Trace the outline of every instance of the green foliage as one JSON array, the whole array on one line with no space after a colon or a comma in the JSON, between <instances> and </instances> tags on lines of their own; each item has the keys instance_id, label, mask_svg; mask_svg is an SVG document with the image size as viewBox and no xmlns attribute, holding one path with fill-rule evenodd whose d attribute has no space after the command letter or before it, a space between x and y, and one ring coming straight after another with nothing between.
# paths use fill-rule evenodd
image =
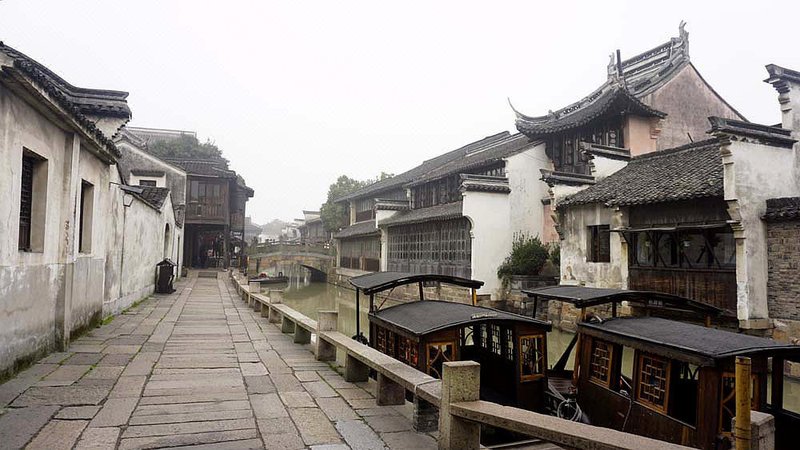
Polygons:
<instances>
[{"instance_id":1,"label":"green foliage","mask_svg":"<svg viewBox=\"0 0 800 450\"><path fill-rule=\"evenodd\" d=\"M320 207L320 214L326 231L335 232L349 224L349 207L339 203L335 203L335 200L351 193L370 183L353 179L345 175L341 175L334 183L330 185L327 197L327 201Z\"/></svg>"},{"instance_id":2,"label":"green foliage","mask_svg":"<svg viewBox=\"0 0 800 450\"><path fill-rule=\"evenodd\" d=\"M542 243L538 236L532 237L523 234L516 236L512 245L512 252L498 269L497 274L501 279L506 280L515 275L538 275L548 258L550 254L547 247Z\"/></svg>"},{"instance_id":3,"label":"green foliage","mask_svg":"<svg viewBox=\"0 0 800 450\"><path fill-rule=\"evenodd\" d=\"M199 142L197 138L190 135L184 134L178 139L173 139L165 141L156 141L148 144L148 150L153 154L159 157L168 158L186 158L209 159L224 159L221 151L217 145L212 141L208 140L204 143Z\"/></svg>"}]
</instances>

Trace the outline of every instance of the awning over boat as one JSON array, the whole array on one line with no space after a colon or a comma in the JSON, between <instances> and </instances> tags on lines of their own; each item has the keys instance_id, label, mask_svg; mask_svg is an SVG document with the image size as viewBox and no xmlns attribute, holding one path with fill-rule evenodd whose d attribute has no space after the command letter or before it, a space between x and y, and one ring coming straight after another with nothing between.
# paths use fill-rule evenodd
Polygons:
<instances>
[{"instance_id":1,"label":"awning over boat","mask_svg":"<svg viewBox=\"0 0 800 450\"><path fill-rule=\"evenodd\" d=\"M474 289L478 289L485 284L481 281L452 276L435 274L417 274L401 272L376 272L368 274L354 277L349 280L352 285L367 295L373 294L399 286L416 283L437 282L461 286Z\"/></svg>"},{"instance_id":2,"label":"awning over boat","mask_svg":"<svg viewBox=\"0 0 800 450\"><path fill-rule=\"evenodd\" d=\"M370 316L418 336L428 334L432 332L456 326L461 326L490 321L511 321L532 324L550 331L552 325L548 322L495 309L453 302L430 300L402 304L386 308L379 311L370 313Z\"/></svg>"},{"instance_id":3,"label":"awning over boat","mask_svg":"<svg viewBox=\"0 0 800 450\"><path fill-rule=\"evenodd\" d=\"M578 323L579 332L645 351L673 358L687 360L703 365L714 365L717 360L737 356L752 355L779 356L791 359L800 357L800 346L780 343L770 339L701 326L689 323L654 317L622 317L595 323Z\"/></svg>"},{"instance_id":4,"label":"awning over boat","mask_svg":"<svg viewBox=\"0 0 800 450\"><path fill-rule=\"evenodd\" d=\"M525 294L535 299L563 301L574 304L577 308L582 308L611 303L618 303L624 301L638 303L647 308L670 309L707 314L717 315L723 313L721 309L676 295L651 291L642 291L567 285L559 285L530 290L522 290Z\"/></svg>"}]
</instances>

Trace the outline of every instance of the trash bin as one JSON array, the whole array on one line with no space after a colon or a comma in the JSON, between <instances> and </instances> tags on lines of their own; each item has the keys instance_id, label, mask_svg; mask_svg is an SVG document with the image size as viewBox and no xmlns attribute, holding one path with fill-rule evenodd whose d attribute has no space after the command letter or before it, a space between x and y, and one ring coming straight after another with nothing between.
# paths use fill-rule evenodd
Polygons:
<instances>
[{"instance_id":1,"label":"trash bin","mask_svg":"<svg viewBox=\"0 0 800 450\"><path fill-rule=\"evenodd\" d=\"M156 286L155 293L169 294L176 291L173 287L174 275L176 264L169 259L166 258L157 264L156 281Z\"/></svg>"}]
</instances>

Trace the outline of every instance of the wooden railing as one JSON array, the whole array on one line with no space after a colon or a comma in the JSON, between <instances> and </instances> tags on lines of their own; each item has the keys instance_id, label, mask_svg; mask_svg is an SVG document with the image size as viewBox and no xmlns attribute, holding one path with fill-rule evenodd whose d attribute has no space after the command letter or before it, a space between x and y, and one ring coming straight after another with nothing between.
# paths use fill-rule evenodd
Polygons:
<instances>
[{"instance_id":1,"label":"wooden railing","mask_svg":"<svg viewBox=\"0 0 800 450\"><path fill-rule=\"evenodd\" d=\"M313 346L317 361L334 361L338 350L345 356L344 379L349 382L366 382L372 369L377 373L377 390L376 401L378 405L403 405L406 400L406 392L411 393L414 399L413 427L418 432L429 432L439 429L440 449L479 449L481 423L527 435L540 440L577 449L609 450L614 449L687 449L682 446L627 433L566 420L521 409L479 400L480 382L480 365L472 361L448 362L444 364L443 380L436 379L353 339L337 330L338 313L334 311L318 311L318 321L313 320L282 303L282 291L261 292L261 283L248 283L247 279L231 272L234 286L243 299L271 323L280 323L283 333L293 333L295 343L312 344L312 335L317 335Z\"/></svg>"}]
</instances>

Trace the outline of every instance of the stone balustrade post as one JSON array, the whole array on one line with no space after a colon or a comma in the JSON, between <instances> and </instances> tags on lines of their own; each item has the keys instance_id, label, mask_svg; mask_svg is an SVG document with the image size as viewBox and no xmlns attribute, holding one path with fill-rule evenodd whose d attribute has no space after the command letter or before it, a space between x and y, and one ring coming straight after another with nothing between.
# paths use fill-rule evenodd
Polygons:
<instances>
[{"instance_id":1,"label":"stone balustrade post","mask_svg":"<svg viewBox=\"0 0 800 450\"><path fill-rule=\"evenodd\" d=\"M439 413L439 437L438 446L439 450L472 449L477 450L480 445L480 424L450 415L450 404L462 402L479 400L480 390L480 364L473 361L456 361L454 362L444 362L443 367L441 405Z\"/></svg>"},{"instance_id":2,"label":"stone balustrade post","mask_svg":"<svg viewBox=\"0 0 800 450\"><path fill-rule=\"evenodd\" d=\"M295 332L296 328L298 328L294 322L289 318L285 316L282 315L281 322L281 332L283 333L290 334Z\"/></svg>"},{"instance_id":3,"label":"stone balustrade post","mask_svg":"<svg viewBox=\"0 0 800 450\"><path fill-rule=\"evenodd\" d=\"M424 433L436 431L438 427L439 417L439 408L415 394L413 404L412 426L415 431Z\"/></svg>"},{"instance_id":4,"label":"stone balustrade post","mask_svg":"<svg viewBox=\"0 0 800 450\"><path fill-rule=\"evenodd\" d=\"M311 333L307 330L301 326L295 323L293 342L297 344L309 344L311 341Z\"/></svg>"},{"instance_id":5,"label":"stone balustrade post","mask_svg":"<svg viewBox=\"0 0 800 450\"><path fill-rule=\"evenodd\" d=\"M400 384L391 379L380 372L378 372L377 381L377 392L376 401L379 406L398 405L403 405L405 402L405 388Z\"/></svg>"},{"instance_id":6,"label":"stone balustrade post","mask_svg":"<svg viewBox=\"0 0 800 450\"><path fill-rule=\"evenodd\" d=\"M278 323L281 319L281 314L273 307L269 306L268 319L269 323ZM270 291L270 305L282 303L282 291L276 290Z\"/></svg>"},{"instance_id":7,"label":"stone balustrade post","mask_svg":"<svg viewBox=\"0 0 800 450\"><path fill-rule=\"evenodd\" d=\"M348 353L345 359L344 380L348 382L363 382L368 381L370 369L370 367Z\"/></svg>"},{"instance_id":8,"label":"stone balustrade post","mask_svg":"<svg viewBox=\"0 0 800 450\"><path fill-rule=\"evenodd\" d=\"M336 358L336 346L330 343L321 338L321 333L328 331L336 331L338 327L338 312L334 311L318 311L316 349L316 360L321 361L334 361Z\"/></svg>"},{"instance_id":9,"label":"stone balustrade post","mask_svg":"<svg viewBox=\"0 0 800 450\"><path fill-rule=\"evenodd\" d=\"M769 414L757 411L750 411L751 438L750 443L750 450L774 450L775 446L775 421L773 416ZM732 420L732 429L736 431L735 423L736 421L735 416Z\"/></svg>"}]
</instances>

